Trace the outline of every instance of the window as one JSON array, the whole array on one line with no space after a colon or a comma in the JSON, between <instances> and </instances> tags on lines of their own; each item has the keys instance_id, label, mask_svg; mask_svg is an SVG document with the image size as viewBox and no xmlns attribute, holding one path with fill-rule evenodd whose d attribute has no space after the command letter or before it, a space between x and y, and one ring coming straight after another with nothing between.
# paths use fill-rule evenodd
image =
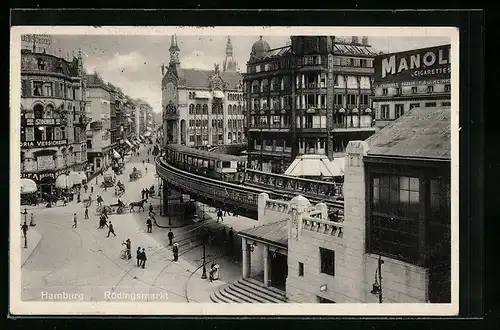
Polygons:
<instances>
[{"instance_id":1,"label":"window","mask_svg":"<svg viewBox=\"0 0 500 330\"><path fill-rule=\"evenodd\" d=\"M45 70L45 61L43 59L39 58L37 61L38 70Z\"/></svg>"},{"instance_id":2,"label":"window","mask_svg":"<svg viewBox=\"0 0 500 330\"><path fill-rule=\"evenodd\" d=\"M361 62L360 59L354 59L353 62L355 67L357 67L361 66Z\"/></svg>"},{"instance_id":3,"label":"window","mask_svg":"<svg viewBox=\"0 0 500 330\"><path fill-rule=\"evenodd\" d=\"M299 262L298 265L298 276L302 277L303 275L304 277L304 264L301 262Z\"/></svg>"},{"instance_id":4,"label":"window","mask_svg":"<svg viewBox=\"0 0 500 330\"><path fill-rule=\"evenodd\" d=\"M43 91L42 90L43 86L43 82L34 81L33 84L33 95L36 96L42 96Z\"/></svg>"},{"instance_id":5,"label":"window","mask_svg":"<svg viewBox=\"0 0 500 330\"><path fill-rule=\"evenodd\" d=\"M340 105L344 104L343 103L343 95L341 94L335 94L334 98L335 104Z\"/></svg>"},{"instance_id":6,"label":"window","mask_svg":"<svg viewBox=\"0 0 500 330\"><path fill-rule=\"evenodd\" d=\"M380 118L381 119L389 119L389 105L381 105Z\"/></svg>"},{"instance_id":7,"label":"window","mask_svg":"<svg viewBox=\"0 0 500 330\"><path fill-rule=\"evenodd\" d=\"M204 114L208 114L208 106L207 104L203 104L202 109L202 113Z\"/></svg>"},{"instance_id":8,"label":"window","mask_svg":"<svg viewBox=\"0 0 500 330\"><path fill-rule=\"evenodd\" d=\"M445 102L442 102L442 106L451 106L451 102L447 101L443 101Z\"/></svg>"},{"instance_id":9,"label":"window","mask_svg":"<svg viewBox=\"0 0 500 330\"><path fill-rule=\"evenodd\" d=\"M73 89L73 100L76 100L76 91L77 90Z\"/></svg>"},{"instance_id":10,"label":"window","mask_svg":"<svg viewBox=\"0 0 500 330\"><path fill-rule=\"evenodd\" d=\"M304 65L313 65L314 63L314 57L312 56L304 56Z\"/></svg>"},{"instance_id":11,"label":"window","mask_svg":"<svg viewBox=\"0 0 500 330\"><path fill-rule=\"evenodd\" d=\"M335 276L335 252L332 250L327 249L323 248L320 248L321 271L321 273L327 274L333 276Z\"/></svg>"},{"instance_id":12,"label":"window","mask_svg":"<svg viewBox=\"0 0 500 330\"><path fill-rule=\"evenodd\" d=\"M404 113L404 104L396 104L395 107L395 117L396 119L403 115Z\"/></svg>"},{"instance_id":13,"label":"window","mask_svg":"<svg viewBox=\"0 0 500 330\"><path fill-rule=\"evenodd\" d=\"M61 129L61 139L66 139L66 131L65 127L60 127Z\"/></svg>"},{"instance_id":14,"label":"window","mask_svg":"<svg viewBox=\"0 0 500 330\"><path fill-rule=\"evenodd\" d=\"M436 102L427 102L429 103L425 103L425 107L436 107Z\"/></svg>"},{"instance_id":15,"label":"window","mask_svg":"<svg viewBox=\"0 0 500 330\"><path fill-rule=\"evenodd\" d=\"M395 93L395 95L401 95L402 93L402 92L401 88L396 88Z\"/></svg>"},{"instance_id":16,"label":"window","mask_svg":"<svg viewBox=\"0 0 500 330\"><path fill-rule=\"evenodd\" d=\"M420 104L418 103L411 103L409 106L410 110L414 108L420 107Z\"/></svg>"},{"instance_id":17,"label":"window","mask_svg":"<svg viewBox=\"0 0 500 330\"><path fill-rule=\"evenodd\" d=\"M347 97L347 105L356 105L356 95L354 94L348 94Z\"/></svg>"},{"instance_id":18,"label":"window","mask_svg":"<svg viewBox=\"0 0 500 330\"><path fill-rule=\"evenodd\" d=\"M427 91L428 93L432 93L434 90L433 86L431 85L429 86L427 86Z\"/></svg>"},{"instance_id":19,"label":"window","mask_svg":"<svg viewBox=\"0 0 500 330\"><path fill-rule=\"evenodd\" d=\"M360 95L360 104L363 105L368 105L369 103L369 95L365 94L364 95Z\"/></svg>"},{"instance_id":20,"label":"window","mask_svg":"<svg viewBox=\"0 0 500 330\"><path fill-rule=\"evenodd\" d=\"M382 94L384 95L388 95L388 89L387 88L383 88L382 90Z\"/></svg>"},{"instance_id":21,"label":"window","mask_svg":"<svg viewBox=\"0 0 500 330\"><path fill-rule=\"evenodd\" d=\"M390 175L375 175L372 180L372 208L371 221L370 244L371 252L381 252L392 256L400 260L412 262L416 262L419 256L418 251L415 247L418 245L420 194L420 181L418 177L413 177Z\"/></svg>"},{"instance_id":22,"label":"window","mask_svg":"<svg viewBox=\"0 0 500 330\"><path fill-rule=\"evenodd\" d=\"M195 108L196 108L196 114L198 114L196 115L201 114L201 105L199 104L197 104Z\"/></svg>"},{"instance_id":23,"label":"window","mask_svg":"<svg viewBox=\"0 0 500 330\"><path fill-rule=\"evenodd\" d=\"M25 141L34 141L34 127L25 127Z\"/></svg>"},{"instance_id":24,"label":"window","mask_svg":"<svg viewBox=\"0 0 500 330\"><path fill-rule=\"evenodd\" d=\"M195 113L194 108L195 108L194 104L190 104L189 107L189 114L192 115Z\"/></svg>"},{"instance_id":25,"label":"window","mask_svg":"<svg viewBox=\"0 0 500 330\"><path fill-rule=\"evenodd\" d=\"M445 87L445 92L451 92L451 85L450 84L446 84Z\"/></svg>"},{"instance_id":26,"label":"window","mask_svg":"<svg viewBox=\"0 0 500 330\"><path fill-rule=\"evenodd\" d=\"M416 87L411 87L411 92L415 94L418 93L418 88Z\"/></svg>"},{"instance_id":27,"label":"window","mask_svg":"<svg viewBox=\"0 0 500 330\"><path fill-rule=\"evenodd\" d=\"M189 137L189 141L191 142L195 142L195 136L194 135L190 135Z\"/></svg>"}]
</instances>

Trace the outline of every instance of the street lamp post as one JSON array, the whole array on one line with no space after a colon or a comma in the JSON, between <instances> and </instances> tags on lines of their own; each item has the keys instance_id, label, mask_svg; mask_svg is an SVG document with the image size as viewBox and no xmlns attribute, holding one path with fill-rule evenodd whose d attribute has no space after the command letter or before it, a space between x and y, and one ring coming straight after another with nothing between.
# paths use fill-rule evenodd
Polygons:
<instances>
[{"instance_id":1,"label":"street lamp post","mask_svg":"<svg viewBox=\"0 0 500 330\"><path fill-rule=\"evenodd\" d=\"M171 194L171 187L169 186L167 186L167 200L166 198L167 205L167 209L169 224L170 227L171 225L171 213L170 208L169 197Z\"/></svg>"},{"instance_id":2,"label":"street lamp post","mask_svg":"<svg viewBox=\"0 0 500 330\"><path fill-rule=\"evenodd\" d=\"M375 280L372 287L371 294L376 295L378 295L379 304L383 302L383 297L382 280L381 269L382 271L382 266L384 263L381 256L381 248L382 244L381 237L380 228L379 231L379 250L378 257L377 268L375 272ZM378 274L378 279L377 276L377 272Z\"/></svg>"},{"instance_id":3,"label":"street lamp post","mask_svg":"<svg viewBox=\"0 0 500 330\"><path fill-rule=\"evenodd\" d=\"M203 238L203 263L202 274L201 278L203 279L207 279L206 268L206 244L207 238L206 227L205 230Z\"/></svg>"}]
</instances>

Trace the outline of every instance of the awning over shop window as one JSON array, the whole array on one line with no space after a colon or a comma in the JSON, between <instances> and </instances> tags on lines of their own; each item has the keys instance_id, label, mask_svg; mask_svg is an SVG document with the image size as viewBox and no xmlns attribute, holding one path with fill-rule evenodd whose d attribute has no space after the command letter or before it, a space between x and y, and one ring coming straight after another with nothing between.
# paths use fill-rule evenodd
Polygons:
<instances>
[{"instance_id":1,"label":"awning over shop window","mask_svg":"<svg viewBox=\"0 0 500 330\"><path fill-rule=\"evenodd\" d=\"M216 90L216 91L213 92L213 97L216 98L223 99L224 97L224 93L221 91Z\"/></svg>"},{"instance_id":2,"label":"awning over shop window","mask_svg":"<svg viewBox=\"0 0 500 330\"><path fill-rule=\"evenodd\" d=\"M60 175L56 180L55 184L56 188L60 188L64 189L69 188L73 186L73 184L70 177L66 175L62 174L64 175Z\"/></svg>"},{"instance_id":3,"label":"awning over shop window","mask_svg":"<svg viewBox=\"0 0 500 330\"><path fill-rule=\"evenodd\" d=\"M37 191L37 186L34 180L23 178L21 179L20 180L20 190L21 194L26 193L32 193Z\"/></svg>"},{"instance_id":4,"label":"awning over shop window","mask_svg":"<svg viewBox=\"0 0 500 330\"><path fill-rule=\"evenodd\" d=\"M114 149L112 151L113 157L117 159L121 158L120 154Z\"/></svg>"},{"instance_id":5,"label":"awning over shop window","mask_svg":"<svg viewBox=\"0 0 500 330\"><path fill-rule=\"evenodd\" d=\"M133 146L133 144L127 139L126 138L125 142L131 149Z\"/></svg>"},{"instance_id":6,"label":"awning over shop window","mask_svg":"<svg viewBox=\"0 0 500 330\"><path fill-rule=\"evenodd\" d=\"M210 99L212 98L209 92L207 91L196 91L195 94L195 98L200 99Z\"/></svg>"},{"instance_id":7,"label":"awning over shop window","mask_svg":"<svg viewBox=\"0 0 500 330\"><path fill-rule=\"evenodd\" d=\"M343 108L342 108L338 110L338 113L345 113L345 109Z\"/></svg>"},{"instance_id":8,"label":"awning over shop window","mask_svg":"<svg viewBox=\"0 0 500 330\"><path fill-rule=\"evenodd\" d=\"M68 175L68 185L71 186L75 184L81 184L83 179L81 175L77 172L70 172Z\"/></svg>"}]
</instances>

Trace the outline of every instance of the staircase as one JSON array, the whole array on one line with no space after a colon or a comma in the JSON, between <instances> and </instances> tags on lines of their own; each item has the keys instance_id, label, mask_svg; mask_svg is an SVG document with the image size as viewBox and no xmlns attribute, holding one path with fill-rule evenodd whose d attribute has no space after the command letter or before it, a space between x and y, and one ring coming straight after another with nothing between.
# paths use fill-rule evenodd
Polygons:
<instances>
[{"instance_id":1,"label":"staircase","mask_svg":"<svg viewBox=\"0 0 500 330\"><path fill-rule=\"evenodd\" d=\"M285 292L272 287L264 287L264 285L258 281L253 279L242 279L211 293L210 297L213 302L218 303L286 303L286 299Z\"/></svg>"}]
</instances>

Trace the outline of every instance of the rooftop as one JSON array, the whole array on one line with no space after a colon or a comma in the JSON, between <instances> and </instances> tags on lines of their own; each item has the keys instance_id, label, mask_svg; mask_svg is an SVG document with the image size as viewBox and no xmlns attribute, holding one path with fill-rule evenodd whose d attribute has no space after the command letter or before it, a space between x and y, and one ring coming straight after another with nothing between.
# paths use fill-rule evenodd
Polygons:
<instances>
[{"instance_id":1,"label":"rooftop","mask_svg":"<svg viewBox=\"0 0 500 330\"><path fill-rule=\"evenodd\" d=\"M209 84L212 78L216 73L212 70L190 69L178 68L179 81L179 85L188 87L193 88L209 88ZM227 85L226 89L235 90L238 88L238 84L242 79L242 75L237 72L220 72L219 75L220 77Z\"/></svg>"},{"instance_id":2,"label":"rooftop","mask_svg":"<svg viewBox=\"0 0 500 330\"><path fill-rule=\"evenodd\" d=\"M240 236L248 237L287 248L288 244L288 218L280 221L267 224L244 230L239 232Z\"/></svg>"},{"instance_id":3,"label":"rooftop","mask_svg":"<svg viewBox=\"0 0 500 330\"><path fill-rule=\"evenodd\" d=\"M451 109L448 107L437 107L435 108L414 108L393 122L376 133L366 140L369 146L369 150L368 155L405 157L412 158L430 158L451 160Z\"/></svg>"},{"instance_id":4,"label":"rooftop","mask_svg":"<svg viewBox=\"0 0 500 330\"><path fill-rule=\"evenodd\" d=\"M331 162L326 155L310 154L306 154L295 158L295 159L285 172L285 175L288 175L296 177L321 177L325 178L343 176L344 174L344 158L336 158Z\"/></svg>"}]
</instances>

